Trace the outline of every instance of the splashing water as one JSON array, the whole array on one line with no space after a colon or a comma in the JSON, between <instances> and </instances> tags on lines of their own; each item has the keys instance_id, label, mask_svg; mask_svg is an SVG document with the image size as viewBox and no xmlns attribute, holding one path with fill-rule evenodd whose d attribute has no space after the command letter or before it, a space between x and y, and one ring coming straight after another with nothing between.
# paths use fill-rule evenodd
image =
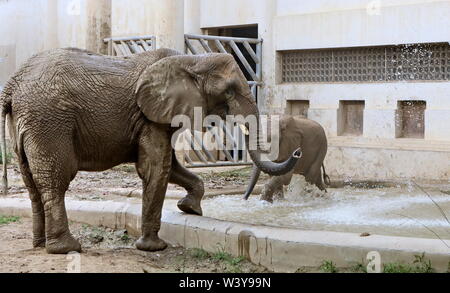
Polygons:
<instances>
[{"instance_id":1,"label":"splashing water","mask_svg":"<svg viewBox=\"0 0 450 293\"><path fill-rule=\"evenodd\" d=\"M275 200L273 204L260 200L258 195L251 196L248 201L243 200L240 195L226 195L204 200L202 204L205 216L230 221L261 225L307 229L349 232L407 236L437 238L429 229L433 230L444 239L450 239L450 225L443 217L427 195L410 184L392 187L360 188L349 186L338 188L329 188L327 194L316 187L307 183L302 176L294 175L290 184L285 191L285 199ZM429 192L444 211L450 211L450 197L437 189Z\"/></svg>"}]
</instances>

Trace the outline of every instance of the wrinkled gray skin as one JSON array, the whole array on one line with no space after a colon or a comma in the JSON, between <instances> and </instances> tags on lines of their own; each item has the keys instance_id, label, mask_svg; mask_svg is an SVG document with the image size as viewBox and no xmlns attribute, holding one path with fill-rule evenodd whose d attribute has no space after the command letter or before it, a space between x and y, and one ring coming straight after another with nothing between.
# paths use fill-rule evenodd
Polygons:
<instances>
[{"instance_id":1,"label":"wrinkled gray skin","mask_svg":"<svg viewBox=\"0 0 450 293\"><path fill-rule=\"evenodd\" d=\"M6 116L9 120L10 132L24 182L31 198L33 218L34 247L45 246L48 253L64 253L81 250L80 243L70 234L64 202L64 195L71 181L79 171L101 171L126 162L134 162L143 184L142 235L136 244L138 249L149 251L165 249L166 243L158 237L163 202L168 182L175 183L185 188L189 194L178 203L179 208L187 213L202 214L200 202L204 192L203 182L177 162L171 144L171 136L177 128L170 127L171 119L178 114L184 114L193 119L194 107L202 107L203 113L222 115L231 114L258 115L258 110L253 100L244 76L230 54L210 54L199 56L187 56L168 49L162 49L125 58L102 56L78 49L69 48L52 50L38 54L29 59L9 81L0 97L1 109L1 133L3 152L5 152L4 131ZM297 159L293 158L282 164L267 162L256 162L259 166L270 173L284 173L292 169ZM4 163L4 190L7 190L6 167ZM258 159L259 149L250 153L253 158Z\"/></svg>"},{"instance_id":2,"label":"wrinkled gray skin","mask_svg":"<svg viewBox=\"0 0 450 293\"><path fill-rule=\"evenodd\" d=\"M283 115L280 119L280 136L278 161L282 161L289 157L296 148L300 145L302 152L302 156L297 163L293 170L281 176L273 176L265 186L261 196L262 200L273 202L274 195L279 198L283 198L283 186L288 185L292 178L293 174L297 174L304 175L307 182L314 184L321 190L325 190L324 182L329 186L329 178L325 171L323 162L327 151L327 139L323 128L318 122L289 115ZM254 165L250 182L244 197L245 200L250 196L259 177L261 170L255 165ZM321 166L323 170L323 175L321 172Z\"/></svg>"}]
</instances>

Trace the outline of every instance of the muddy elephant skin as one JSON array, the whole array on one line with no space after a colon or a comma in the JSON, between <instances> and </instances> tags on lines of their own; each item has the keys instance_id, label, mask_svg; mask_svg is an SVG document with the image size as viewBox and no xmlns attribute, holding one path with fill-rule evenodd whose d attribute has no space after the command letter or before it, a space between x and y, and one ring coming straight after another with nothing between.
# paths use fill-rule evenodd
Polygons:
<instances>
[{"instance_id":1,"label":"muddy elephant skin","mask_svg":"<svg viewBox=\"0 0 450 293\"><path fill-rule=\"evenodd\" d=\"M321 190L326 190L324 184L329 184L329 178L325 171L323 162L327 152L327 140L325 132L322 126L317 122L296 116L284 115L280 118L279 150L278 161L281 161L289 157L292 152L300 145L302 152L302 156L298 161L295 167L289 172L281 176L273 176L265 186L260 199L272 202L274 195L283 198L283 186L288 185L292 178L293 174L299 174L305 176L306 181L317 186ZM250 182L244 197L246 200L250 196L259 177L261 171L258 167L254 165ZM322 167L323 173L321 172Z\"/></svg>"},{"instance_id":2,"label":"muddy elephant skin","mask_svg":"<svg viewBox=\"0 0 450 293\"><path fill-rule=\"evenodd\" d=\"M138 249L149 251L160 250L166 248L166 243L158 237L161 221L161 212L165 194L169 181L187 189L187 195L177 205L184 212L202 215L200 202L204 192L203 181L177 162L171 144L171 136L177 129L170 126L172 118L179 114L187 115L193 122L194 107L201 107L205 114L258 115L258 111L244 76L230 54L209 54L191 57L169 49L161 49L122 58L105 56L74 48L66 48L47 51L33 56L8 81L0 97L1 109L1 133L3 152L5 152L5 122L8 118L13 147L18 159L22 176L30 195L33 217L33 244L36 248L45 246L48 253L64 253L81 250L80 243L70 234L63 196L78 171L102 171L122 163L135 162L137 172L143 184L142 235L136 244ZM272 162L260 162L259 167L270 172L286 172L295 165L297 158L291 158L287 166ZM4 164L3 187L7 191L6 163ZM258 160L259 149L250 154Z\"/></svg>"}]
</instances>

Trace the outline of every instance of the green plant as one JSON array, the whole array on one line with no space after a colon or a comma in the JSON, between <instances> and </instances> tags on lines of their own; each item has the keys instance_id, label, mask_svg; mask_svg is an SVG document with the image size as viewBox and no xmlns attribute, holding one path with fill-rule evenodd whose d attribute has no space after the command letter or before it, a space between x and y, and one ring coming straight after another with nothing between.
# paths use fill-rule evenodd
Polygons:
<instances>
[{"instance_id":1,"label":"green plant","mask_svg":"<svg viewBox=\"0 0 450 293\"><path fill-rule=\"evenodd\" d=\"M392 263L387 263L383 265L383 273L412 273L413 268L408 264Z\"/></svg>"},{"instance_id":2,"label":"green plant","mask_svg":"<svg viewBox=\"0 0 450 293\"><path fill-rule=\"evenodd\" d=\"M431 260L426 261L425 258L425 253L420 254L422 255L414 255L415 259L413 262L414 265L415 263L415 271L418 273L432 273L436 270L433 269L431 264Z\"/></svg>"},{"instance_id":3,"label":"green plant","mask_svg":"<svg viewBox=\"0 0 450 293\"><path fill-rule=\"evenodd\" d=\"M202 249L196 248L194 248L190 250L190 252L191 256L196 259L206 259L210 257L209 253L206 251Z\"/></svg>"},{"instance_id":4,"label":"green plant","mask_svg":"<svg viewBox=\"0 0 450 293\"><path fill-rule=\"evenodd\" d=\"M323 261L321 266L319 268L322 272L327 273L337 273L338 271L337 267L335 265L332 261L328 261L327 260Z\"/></svg>"},{"instance_id":5,"label":"green plant","mask_svg":"<svg viewBox=\"0 0 450 293\"><path fill-rule=\"evenodd\" d=\"M7 224L19 221L20 219L20 217L16 216L6 216L0 215L0 225Z\"/></svg>"},{"instance_id":6,"label":"green plant","mask_svg":"<svg viewBox=\"0 0 450 293\"><path fill-rule=\"evenodd\" d=\"M422 255L415 255L414 258L415 258L412 264L389 263L383 265L383 272L386 273L432 273L436 271L432 268L431 262L429 259L428 262L425 258L425 253L420 254Z\"/></svg>"},{"instance_id":7,"label":"green plant","mask_svg":"<svg viewBox=\"0 0 450 293\"><path fill-rule=\"evenodd\" d=\"M129 242L131 239L129 235L125 233L119 238L124 242Z\"/></svg>"},{"instance_id":8,"label":"green plant","mask_svg":"<svg viewBox=\"0 0 450 293\"><path fill-rule=\"evenodd\" d=\"M367 269L365 265L362 263L358 263L356 264L351 267L350 266L350 271L354 273L367 273Z\"/></svg>"},{"instance_id":9,"label":"green plant","mask_svg":"<svg viewBox=\"0 0 450 293\"><path fill-rule=\"evenodd\" d=\"M242 272L241 265L241 263L246 259L242 256L236 257L233 257L231 254L227 253L223 247L219 246L217 252L212 255L212 258L217 261L221 261L225 263L226 267L225 272L230 273L238 273Z\"/></svg>"}]
</instances>

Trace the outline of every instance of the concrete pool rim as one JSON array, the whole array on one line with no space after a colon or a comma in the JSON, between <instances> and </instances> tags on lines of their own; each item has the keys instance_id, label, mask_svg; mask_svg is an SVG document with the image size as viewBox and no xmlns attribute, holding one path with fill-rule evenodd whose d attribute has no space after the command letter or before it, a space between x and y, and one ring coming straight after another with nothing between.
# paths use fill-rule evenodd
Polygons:
<instances>
[{"instance_id":1,"label":"concrete pool rim","mask_svg":"<svg viewBox=\"0 0 450 293\"><path fill-rule=\"evenodd\" d=\"M414 256L424 253L438 272L446 272L450 263L450 241L437 239L376 235L364 237L357 233L307 230L254 225L242 223L225 221L204 217L195 216L164 209L162 219L160 237L172 245L181 246L188 248L200 248L210 252L216 252L219 248L235 256L242 256L275 272L294 272L303 267L319 267L324 260L331 260L339 267L348 267L353 264L366 263L367 254L372 251L377 251L381 257L381 262L398 263L410 263L414 260ZM66 198L66 204L69 220L96 226L102 226L117 229L127 229L132 235L139 235L141 223L141 204L112 201L79 201ZM27 217L31 217L31 204L28 198L0 198L0 214Z\"/></svg>"}]
</instances>

